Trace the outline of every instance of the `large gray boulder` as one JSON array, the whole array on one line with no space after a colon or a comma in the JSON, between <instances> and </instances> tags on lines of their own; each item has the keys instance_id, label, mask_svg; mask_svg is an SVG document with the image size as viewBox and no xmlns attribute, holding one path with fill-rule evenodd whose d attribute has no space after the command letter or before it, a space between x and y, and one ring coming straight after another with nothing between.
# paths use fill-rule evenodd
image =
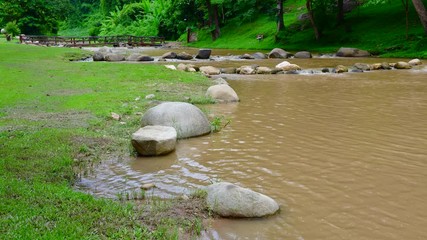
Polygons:
<instances>
[{"instance_id":1,"label":"large gray boulder","mask_svg":"<svg viewBox=\"0 0 427 240\"><path fill-rule=\"evenodd\" d=\"M231 102L238 102L239 98L236 92L227 84L218 84L220 85L216 85L209 87L206 93L206 96L210 97L220 102L226 102L224 103Z\"/></svg>"},{"instance_id":2,"label":"large gray boulder","mask_svg":"<svg viewBox=\"0 0 427 240\"><path fill-rule=\"evenodd\" d=\"M279 48L275 48L268 54L268 58L282 58L282 59L291 57L293 55L290 53L285 51L285 50Z\"/></svg>"},{"instance_id":3,"label":"large gray boulder","mask_svg":"<svg viewBox=\"0 0 427 240\"><path fill-rule=\"evenodd\" d=\"M179 139L183 138L187 138L199 136L207 134L211 131L211 127L209 122L206 116L200 109L193 105L188 103L182 102L166 102L158 105L154 107L149 109L143 116L141 120L141 126L143 127L149 125L157 125L174 127L177 132L177 136Z\"/></svg>"},{"instance_id":4,"label":"large gray boulder","mask_svg":"<svg viewBox=\"0 0 427 240\"><path fill-rule=\"evenodd\" d=\"M269 197L246 188L243 188L233 184L225 182L217 183L211 185L206 188L207 192L207 205L213 212L223 217L262 217L275 214L279 210L279 206L276 201Z\"/></svg>"},{"instance_id":5,"label":"large gray boulder","mask_svg":"<svg viewBox=\"0 0 427 240\"><path fill-rule=\"evenodd\" d=\"M131 142L133 146L140 155L145 156L152 156L163 155L172 152L175 148L177 137L177 133L175 128L166 126L146 126L141 128L136 132L132 134L132 138Z\"/></svg>"},{"instance_id":6,"label":"large gray boulder","mask_svg":"<svg viewBox=\"0 0 427 240\"><path fill-rule=\"evenodd\" d=\"M95 52L93 56L93 61L104 61L104 54L102 52L98 51L99 52Z\"/></svg>"},{"instance_id":7,"label":"large gray boulder","mask_svg":"<svg viewBox=\"0 0 427 240\"><path fill-rule=\"evenodd\" d=\"M212 66L203 66L199 68L199 71L204 74L207 75L219 75L221 73L220 69L217 68Z\"/></svg>"},{"instance_id":8,"label":"large gray boulder","mask_svg":"<svg viewBox=\"0 0 427 240\"><path fill-rule=\"evenodd\" d=\"M125 60L125 56L121 54L108 54L104 56L105 61L114 62L123 61Z\"/></svg>"},{"instance_id":9,"label":"large gray boulder","mask_svg":"<svg viewBox=\"0 0 427 240\"><path fill-rule=\"evenodd\" d=\"M355 48L348 48L342 47L337 51L336 56L341 57L368 57L372 55L367 51L363 50L362 50Z\"/></svg>"},{"instance_id":10,"label":"large gray boulder","mask_svg":"<svg viewBox=\"0 0 427 240\"><path fill-rule=\"evenodd\" d=\"M211 55L211 51L212 53L211 49L200 49L197 55L196 56L197 59L209 59Z\"/></svg>"},{"instance_id":11,"label":"large gray boulder","mask_svg":"<svg viewBox=\"0 0 427 240\"><path fill-rule=\"evenodd\" d=\"M294 57L297 58L312 58L312 54L310 52L306 51L302 51L295 53Z\"/></svg>"},{"instance_id":12,"label":"large gray boulder","mask_svg":"<svg viewBox=\"0 0 427 240\"><path fill-rule=\"evenodd\" d=\"M192 55L185 52L180 52L182 53L178 53L176 57L177 59L184 60L189 60L193 59L193 56Z\"/></svg>"}]
</instances>

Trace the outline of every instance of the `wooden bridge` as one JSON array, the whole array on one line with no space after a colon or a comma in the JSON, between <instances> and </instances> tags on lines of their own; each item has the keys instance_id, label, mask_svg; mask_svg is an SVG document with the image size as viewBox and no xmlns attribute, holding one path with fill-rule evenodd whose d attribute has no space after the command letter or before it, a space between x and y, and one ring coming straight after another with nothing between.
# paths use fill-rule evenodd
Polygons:
<instances>
[{"instance_id":1,"label":"wooden bridge","mask_svg":"<svg viewBox=\"0 0 427 240\"><path fill-rule=\"evenodd\" d=\"M113 46L117 47L122 46L162 46L165 42L164 37L144 36L120 35L122 36L94 36L76 37L54 36L27 35L26 35L20 35L20 42L24 44L31 44L51 46L79 47L96 46Z\"/></svg>"}]
</instances>

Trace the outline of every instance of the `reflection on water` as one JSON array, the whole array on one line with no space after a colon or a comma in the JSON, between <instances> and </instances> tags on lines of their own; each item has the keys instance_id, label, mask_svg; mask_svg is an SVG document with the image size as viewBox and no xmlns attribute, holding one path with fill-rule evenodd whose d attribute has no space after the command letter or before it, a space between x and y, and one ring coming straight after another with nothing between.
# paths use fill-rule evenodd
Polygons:
<instances>
[{"instance_id":1,"label":"reflection on water","mask_svg":"<svg viewBox=\"0 0 427 240\"><path fill-rule=\"evenodd\" d=\"M144 182L154 182L158 187L152 194L163 196L178 195L219 180L229 181L265 194L277 200L281 207L280 214L264 219L246 220L226 219L214 221L211 232L205 233L205 238L228 239L427 239L427 96L427 69L423 67L416 70L396 70L346 74L246 76L228 75L229 82L239 95L241 102L237 104L215 105L208 109L213 113L231 119L231 124L219 133L197 138L179 141L176 152L165 157L130 159L121 163L116 160L107 161L97 168L95 176L83 180L82 184L92 193L102 196L112 197L119 191L136 189ZM317 67L352 64L349 59L319 59L299 61L300 66ZM267 59L262 65L275 64ZM373 63L379 59L369 59Z\"/></svg>"}]
</instances>

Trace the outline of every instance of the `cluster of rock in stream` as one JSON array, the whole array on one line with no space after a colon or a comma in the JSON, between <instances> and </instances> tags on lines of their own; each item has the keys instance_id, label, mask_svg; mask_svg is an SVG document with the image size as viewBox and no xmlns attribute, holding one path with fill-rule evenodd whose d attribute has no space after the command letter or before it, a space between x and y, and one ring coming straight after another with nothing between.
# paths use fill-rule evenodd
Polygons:
<instances>
[{"instance_id":1,"label":"cluster of rock in stream","mask_svg":"<svg viewBox=\"0 0 427 240\"><path fill-rule=\"evenodd\" d=\"M155 156L167 154L174 151L177 139L191 138L211 133L211 126L205 114L198 108L191 104L183 102L164 102L148 110L141 119L141 128L133 134L131 142L138 153L143 156ZM205 188L207 192L207 206L215 213L224 217L261 217L275 214L279 209L279 205L270 197L230 183L223 182L213 184ZM315 70L303 70L297 65L284 60L273 68L264 67L256 65L246 65L239 68L218 68L211 66L198 67L192 64L164 65L169 69L193 72L200 72L207 76L225 74L271 74L292 73L297 74L303 72L315 73ZM318 72L342 73L350 71L367 71L385 69L409 69L413 66L422 64L420 60L415 59L407 62L367 64L357 63L350 67L340 65L333 69L327 68L322 69ZM206 95L220 102L238 102L239 98L234 90L222 78L214 80L216 84L208 88ZM242 58L248 59L261 58L288 58L292 56L299 58L312 58L311 54L307 52L300 52L293 55L281 49L273 49L268 55L257 53L250 55L243 54ZM356 49L342 48L337 52L336 56L370 56L368 52ZM162 60L174 58L184 60L194 59L191 55L183 53L179 54L169 52L162 56ZM113 56L106 54L96 53L93 58L110 61L117 59L123 60L124 56ZM130 55L127 59L133 61L153 61L148 56L138 55ZM212 50L202 49L196 57L202 59L209 59Z\"/></svg>"},{"instance_id":2,"label":"cluster of rock in stream","mask_svg":"<svg viewBox=\"0 0 427 240\"><path fill-rule=\"evenodd\" d=\"M210 124L205 114L198 108L192 104L181 102L165 102L148 110L143 116L141 122L142 127L132 135L132 144L139 154L146 156L153 156L166 154L174 150L177 139L195 137L207 134L211 132ZM261 217L274 214L279 210L279 205L271 198L267 196L253 191L249 189L240 187L230 183L222 182L213 184L205 188L207 195L206 199L207 205L213 212L223 217Z\"/></svg>"}]
</instances>

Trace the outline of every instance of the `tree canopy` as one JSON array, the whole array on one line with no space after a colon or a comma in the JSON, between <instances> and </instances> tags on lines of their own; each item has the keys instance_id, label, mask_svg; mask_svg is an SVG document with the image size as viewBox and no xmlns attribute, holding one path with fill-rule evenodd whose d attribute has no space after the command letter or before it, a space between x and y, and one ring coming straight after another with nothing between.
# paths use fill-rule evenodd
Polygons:
<instances>
[{"instance_id":1,"label":"tree canopy","mask_svg":"<svg viewBox=\"0 0 427 240\"><path fill-rule=\"evenodd\" d=\"M283 20L288 11L283 6L286 1L281 0L136 0L0 0L0 24L4 25L14 21L22 33L29 34L45 34L49 35L56 34L59 29L83 29L84 33L92 35L113 35L122 34L145 35L161 35L169 39L176 39L188 29L203 29L210 32L213 40L221 37L221 28L228 24L239 25L253 20L260 16L267 16L277 23L277 35L280 39L280 32L286 29L287 22ZM325 29L345 24L345 9L343 0L295 0L303 3L306 7L306 12L317 39L321 38ZM412 0L413 3L427 34L427 18L423 0ZM353 1L345 1L368 5L382 4L383 0L375 0ZM402 7L402 12L407 13L407 0L406 7Z\"/></svg>"}]
</instances>

